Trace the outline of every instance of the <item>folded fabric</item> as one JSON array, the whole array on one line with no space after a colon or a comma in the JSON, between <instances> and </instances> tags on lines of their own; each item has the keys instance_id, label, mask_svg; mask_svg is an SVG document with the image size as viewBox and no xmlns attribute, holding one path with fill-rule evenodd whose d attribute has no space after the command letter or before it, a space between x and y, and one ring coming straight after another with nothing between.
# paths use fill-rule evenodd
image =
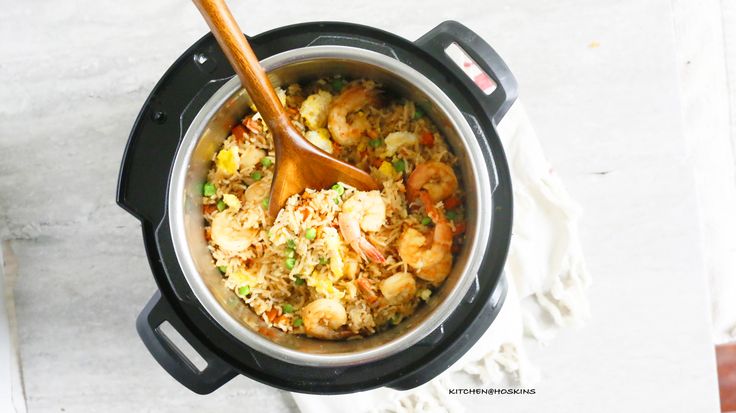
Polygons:
<instances>
[{"instance_id":1,"label":"folded fabric","mask_svg":"<svg viewBox=\"0 0 736 413\"><path fill-rule=\"evenodd\" d=\"M505 270L509 288L505 302L495 321L471 350L445 372L425 385L403 392L385 388L345 395L328 396L292 394L302 413L375 412L456 412L464 410L462 404L448 392L460 375L469 375L481 386L500 384L530 386L540 379L539 371L527 360L523 340L525 334L542 341L549 340L559 328L581 324L590 316L586 291L590 281L581 249L578 227L580 209L570 197L545 156L521 102L517 101L499 125L499 131L510 165L514 199L514 219L512 240Z\"/></svg>"}]
</instances>

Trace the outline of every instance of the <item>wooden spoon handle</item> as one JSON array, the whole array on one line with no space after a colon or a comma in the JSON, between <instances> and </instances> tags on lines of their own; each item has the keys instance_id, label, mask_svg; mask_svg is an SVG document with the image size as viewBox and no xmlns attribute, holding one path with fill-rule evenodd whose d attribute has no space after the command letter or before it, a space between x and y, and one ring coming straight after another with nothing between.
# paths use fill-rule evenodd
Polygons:
<instances>
[{"instance_id":1,"label":"wooden spoon handle","mask_svg":"<svg viewBox=\"0 0 736 413\"><path fill-rule=\"evenodd\" d=\"M224 0L192 0L200 11L241 81L270 130L279 130L283 131L293 127L271 83L243 33L231 13Z\"/></svg>"}]
</instances>

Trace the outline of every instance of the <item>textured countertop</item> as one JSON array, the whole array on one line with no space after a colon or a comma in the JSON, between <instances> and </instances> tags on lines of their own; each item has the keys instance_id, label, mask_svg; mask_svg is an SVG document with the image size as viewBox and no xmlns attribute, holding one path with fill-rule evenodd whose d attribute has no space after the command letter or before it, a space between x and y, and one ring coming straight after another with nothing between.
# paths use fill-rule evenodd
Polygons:
<instances>
[{"instance_id":1,"label":"textured countertop","mask_svg":"<svg viewBox=\"0 0 736 413\"><path fill-rule=\"evenodd\" d=\"M511 1L449 3L445 1L337 3L322 1L279 3L279 10L268 9L264 1L230 2L245 31L252 34L290 23L317 20L342 20L372 25L414 40L444 19L462 21L493 45L518 76L523 99L551 161L584 208L583 240L594 282L590 292L593 318L584 329L564 332L546 347L531 346L531 357L544 372L534 396L461 396L470 407L493 406L502 411L717 411L716 375L708 314L704 267L692 167L682 132L678 71L671 1ZM288 394L240 376L208 397L194 395L171 379L150 356L134 331L135 318L155 289L143 249L138 222L114 204L117 173L127 135L146 96L172 61L207 30L193 5L175 0L112 2L85 0L77 2L22 2L0 10L0 37L6 40L0 46L0 235L8 240L19 266L15 294L21 360L28 411L214 411L228 409L274 412L296 409Z\"/></svg>"}]
</instances>

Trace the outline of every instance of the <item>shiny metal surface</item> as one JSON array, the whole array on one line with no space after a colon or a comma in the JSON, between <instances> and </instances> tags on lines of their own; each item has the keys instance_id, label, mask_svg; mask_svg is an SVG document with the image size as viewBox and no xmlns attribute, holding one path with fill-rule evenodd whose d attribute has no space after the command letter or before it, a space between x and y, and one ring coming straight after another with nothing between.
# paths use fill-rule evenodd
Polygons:
<instances>
[{"instance_id":1,"label":"shiny metal surface","mask_svg":"<svg viewBox=\"0 0 736 413\"><path fill-rule=\"evenodd\" d=\"M467 199L467 240L448 278L426 305L420 305L416 313L395 327L365 339L331 342L285 334L274 329L268 329L266 334L261 334L265 325L234 293L226 288L219 271L215 268L206 243L201 208L201 187L211 163L212 155L227 136L231 127L247 112L250 100L236 77L225 83L200 110L181 142L172 171L168 197L169 220L176 255L189 286L207 313L227 331L252 349L283 361L300 365L336 367L359 364L387 357L410 347L420 341L442 324L463 299L475 279L491 230L491 213L481 213L491 209L490 183L486 172L488 168L472 130L463 115L434 83L409 66L383 54L348 46L313 46L284 52L261 61L275 86L337 74L353 78L365 77L377 80L389 89L418 103L440 128L458 157Z\"/></svg>"}]
</instances>

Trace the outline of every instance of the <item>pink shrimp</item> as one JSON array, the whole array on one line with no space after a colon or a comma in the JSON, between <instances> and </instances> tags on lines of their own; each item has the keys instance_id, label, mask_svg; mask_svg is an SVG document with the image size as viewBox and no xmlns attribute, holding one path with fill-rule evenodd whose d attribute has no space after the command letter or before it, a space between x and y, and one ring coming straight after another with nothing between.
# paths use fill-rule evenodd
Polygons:
<instances>
[{"instance_id":1,"label":"pink shrimp","mask_svg":"<svg viewBox=\"0 0 736 413\"><path fill-rule=\"evenodd\" d=\"M377 263L381 263L385 262L385 259L379 250L365 238L361 231L359 221L356 217L349 213L339 213L338 220L341 233L346 242L351 245L351 247L363 257L366 257L372 261Z\"/></svg>"}]
</instances>

